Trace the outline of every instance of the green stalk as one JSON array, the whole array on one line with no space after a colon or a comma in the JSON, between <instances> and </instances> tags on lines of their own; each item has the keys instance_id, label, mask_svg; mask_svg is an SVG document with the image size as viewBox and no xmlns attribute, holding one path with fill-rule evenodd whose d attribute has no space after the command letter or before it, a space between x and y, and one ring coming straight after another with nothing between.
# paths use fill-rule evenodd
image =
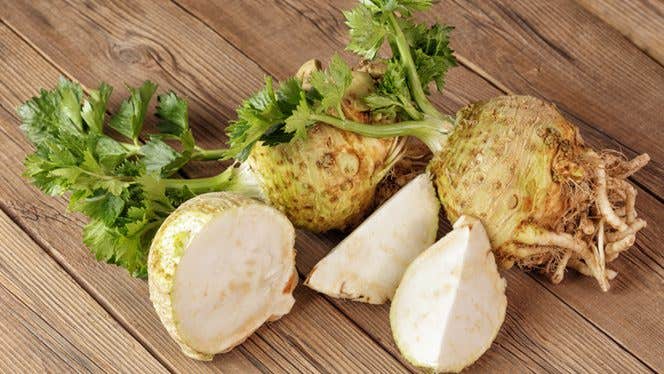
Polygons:
<instances>
[{"instance_id":1,"label":"green stalk","mask_svg":"<svg viewBox=\"0 0 664 374\"><path fill-rule=\"evenodd\" d=\"M440 118L432 118L416 121L405 121L389 124L376 124L370 125L342 119L322 114L314 114L310 116L313 121L325 123L346 131L354 132L364 136L378 138L405 136L414 136L422 141L435 153L441 150L446 141L447 137L453 126L453 117L440 115Z\"/></svg>"},{"instance_id":2,"label":"green stalk","mask_svg":"<svg viewBox=\"0 0 664 374\"><path fill-rule=\"evenodd\" d=\"M177 179L173 178L161 180L164 185L167 189L181 189L187 187L193 193L198 195L199 194L224 190L230 178L230 174L227 170L215 176L203 178L189 179Z\"/></svg>"},{"instance_id":3,"label":"green stalk","mask_svg":"<svg viewBox=\"0 0 664 374\"><path fill-rule=\"evenodd\" d=\"M413 98L421 110L426 114L432 117L441 119L443 116L429 101L424 91L415 66L414 60L410 52L410 47L402 30L399 25L397 19L391 12L388 16L389 22L395 33L394 39L394 43L397 47L402 64L406 71L411 91Z\"/></svg>"},{"instance_id":4,"label":"green stalk","mask_svg":"<svg viewBox=\"0 0 664 374\"><path fill-rule=\"evenodd\" d=\"M415 108L410 100L401 100L401 102L403 106L404 111L414 120L421 120L423 117L422 113L417 110L417 108Z\"/></svg>"},{"instance_id":5,"label":"green stalk","mask_svg":"<svg viewBox=\"0 0 664 374\"><path fill-rule=\"evenodd\" d=\"M263 194L253 173L246 164L240 164L239 167L232 165L219 174L211 177L191 179L179 179L175 178L163 179L161 181L164 185L166 189L178 189L187 188L196 195L211 192L223 191L239 193L247 197L258 199L263 199Z\"/></svg>"},{"instance_id":6,"label":"green stalk","mask_svg":"<svg viewBox=\"0 0 664 374\"><path fill-rule=\"evenodd\" d=\"M225 149L212 149L210 150L201 148L197 146L195 146L191 158L193 160L204 160L202 161L219 160L224 158L224 154Z\"/></svg>"},{"instance_id":7,"label":"green stalk","mask_svg":"<svg viewBox=\"0 0 664 374\"><path fill-rule=\"evenodd\" d=\"M215 161L220 160L224 158L224 154L225 149L204 149L195 145L191 156L191 160L210 161ZM131 152L135 154L139 153L141 146L139 143L138 145L124 142L119 143L126 149Z\"/></svg>"}]
</instances>

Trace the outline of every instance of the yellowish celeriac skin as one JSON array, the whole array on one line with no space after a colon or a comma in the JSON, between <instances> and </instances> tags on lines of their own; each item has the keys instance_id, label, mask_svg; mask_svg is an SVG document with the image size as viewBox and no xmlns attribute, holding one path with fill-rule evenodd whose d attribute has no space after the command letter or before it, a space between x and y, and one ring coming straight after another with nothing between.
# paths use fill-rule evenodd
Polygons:
<instances>
[{"instance_id":1,"label":"yellowish celeriac skin","mask_svg":"<svg viewBox=\"0 0 664 374\"><path fill-rule=\"evenodd\" d=\"M305 139L270 147L258 144L253 149L247 161L258 178L263 191L271 205L284 212L295 226L315 232L323 232L334 229L343 229L358 224L372 203L377 186L389 169L388 160L396 139L378 139L366 137L325 125L319 124L310 129Z\"/></svg>"},{"instance_id":2,"label":"yellowish celeriac skin","mask_svg":"<svg viewBox=\"0 0 664 374\"><path fill-rule=\"evenodd\" d=\"M553 105L529 96L504 96L469 105L458 112L456 122L456 127L443 151L434 156L430 168L434 174L438 193L450 221L454 222L462 213L478 217L484 224L498 259L505 266L509 266L514 254L508 251L514 239L547 230L555 230L568 207L568 200L559 182L579 180L587 177L582 166L575 163L586 150L576 128L568 122Z\"/></svg>"}]
</instances>

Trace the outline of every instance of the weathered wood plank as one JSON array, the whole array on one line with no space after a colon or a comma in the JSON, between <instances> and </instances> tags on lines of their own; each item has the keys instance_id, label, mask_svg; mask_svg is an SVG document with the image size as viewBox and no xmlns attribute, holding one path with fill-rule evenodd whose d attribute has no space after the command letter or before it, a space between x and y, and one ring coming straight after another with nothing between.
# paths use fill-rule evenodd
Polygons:
<instances>
[{"instance_id":1,"label":"weathered wood plank","mask_svg":"<svg viewBox=\"0 0 664 374\"><path fill-rule=\"evenodd\" d=\"M653 0L633 0L629 1L611 0L598 1L590 0L575 0L584 8L597 16L605 22L615 28L622 34L658 62L664 66L664 39L662 35L664 28L664 2Z\"/></svg>"},{"instance_id":2,"label":"weathered wood plank","mask_svg":"<svg viewBox=\"0 0 664 374\"><path fill-rule=\"evenodd\" d=\"M274 357L274 366L269 370L280 371L288 370L279 365L279 361L291 361L292 365L298 364L297 369L307 371L313 370L311 361L312 356L303 351L302 347L317 346L323 346L331 352L335 352L335 356L330 356L335 360L357 370L373 370L400 371L404 370L403 366L373 342L359 329L350 323L339 324L332 322L338 320L337 310L327 301L323 297L316 296L311 299L311 304L326 312L321 314L317 317L321 326L316 336L295 326L307 324L299 320L303 316L296 314L289 316L289 320L299 321L285 325L293 328L282 327L281 329L302 342L302 346L292 345L282 345L278 344L261 330L257 332L258 336L252 339L264 339L267 343L261 349L271 348L270 356ZM72 264L72 269L82 278L92 283L94 288L100 293L100 297L104 297L110 291L106 289L115 283L129 281L125 276L118 276L118 269L108 270L107 279L96 274L103 265L95 264L93 259L86 252L81 250L80 238L76 237L79 241L68 249L61 248L61 244L52 232L38 232L48 242L56 246L55 250L61 252L66 261L76 257L76 264ZM140 303L145 309L144 313L149 321L138 326L147 340L151 340L150 332L144 330L144 326L149 322L156 330L162 330L151 310L144 283L139 281L135 286L141 292L136 292L132 297L144 298ZM52 84L41 81L26 85L32 87L29 93L13 93L21 88L11 87L6 95L12 97L11 101L14 106L38 90L35 86ZM13 206L32 205L45 198L26 197L36 194L22 191L15 196L16 201L12 201ZM181 365L185 361L184 365L200 365L183 358L179 353L169 353L165 360L172 360L174 365ZM348 351L344 347L348 344L338 338L342 334L352 337L362 348L355 351ZM119 78L125 66L116 63L114 66L116 81L110 80L116 87L121 85ZM156 73L143 72L142 77L149 76L159 83L165 84ZM16 159L20 159L26 150L22 149L12 156ZM224 366L227 354L214 362ZM14 160L15 174L20 174L20 167L18 162ZM161 9L147 9L151 14L158 16ZM12 132L12 137L17 142L22 142L20 135ZM173 344L167 341L154 342L159 346ZM172 23L168 19L160 21L162 25L168 25ZM230 356L243 358L238 352L233 351ZM80 220L78 225L69 229L76 232L80 227ZM259 344L242 346L247 350ZM11 65L21 71L26 67L18 68L21 64ZM115 96L112 100L113 104L117 104L119 100ZM163 17L174 17L168 14L162 14ZM181 12L176 6L173 10ZM209 365L201 368L213 368ZM16 132L16 129L7 129L11 131ZM190 17L184 13L184 17ZM41 208L36 207L37 212ZM322 336L323 340L317 340ZM64 63L62 66L69 67ZM165 72L161 70L162 76ZM177 34L177 30L172 31ZM99 77L95 77L93 82Z\"/></svg>"},{"instance_id":3,"label":"weathered wood plank","mask_svg":"<svg viewBox=\"0 0 664 374\"><path fill-rule=\"evenodd\" d=\"M244 53L277 77L285 77L306 58L318 57L325 59L345 44L346 32L340 14L322 2L297 3L277 5L271 2L228 2L222 6L209 2L204 3L180 0L180 3L225 38L242 49ZM543 283L555 293L566 289L568 283L573 290L565 293L564 298L575 299L569 304L591 321L599 321L599 327L628 347L633 348L657 367L662 364L658 357L663 357L661 349L653 349L653 342L659 341L661 329L652 329L653 325L662 324L658 311L663 307L660 295L662 291L661 274L664 264L664 256L659 249L659 241L664 239L664 234L656 223L661 221L664 206L641 189L637 200L639 212L652 224L638 237L638 246L614 264L622 274L613 282L615 291L608 294L600 293L591 279L571 279L556 287ZM469 102L501 94L501 92L462 67L451 70L444 94L436 98L436 104L448 111L452 111ZM366 309L373 311L371 307L359 306L348 311L344 305L358 305L353 303L342 303L340 307L366 330L374 333L379 342L389 348L392 343L385 325L374 325L381 318L372 318L371 312L361 313L356 311ZM617 147L600 132L581 123L584 138L595 147ZM306 261L314 261L323 255L316 250L319 239L324 241L326 248L332 248L335 242L320 236L301 247L313 248L307 254L314 252L318 255ZM248 26L244 20L262 12L276 16L260 18L260 28ZM619 301L614 297L618 289L629 289ZM628 324L618 325L614 322L621 317L630 320ZM606 319L604 310L610 310L613 321ZM593 300L593 307L586 307L584 300ZM300 46L306 46L306 51L302 57ZM520 290L512 295L525 295ZM626 264L638 264L627 268L623 268ZM644 273L643 268L655 270ZM654 339L641 339L644 335ZM542 292L540 287L531 285Z\"/></svg>"},{"instance_id":4,"label":"weathered wood plank","mask_svg":"<svg viewBox=\"0 0 664 374\"><path fill-rule=\"evenodd\" d=\"M29 238L4 212L0 211L0 235L3 239L0 249L0 334L4 339L0 347L0 372L88 371L165 372L168 371L93 299L42 249Z\"/></svg>"}]
</instances>

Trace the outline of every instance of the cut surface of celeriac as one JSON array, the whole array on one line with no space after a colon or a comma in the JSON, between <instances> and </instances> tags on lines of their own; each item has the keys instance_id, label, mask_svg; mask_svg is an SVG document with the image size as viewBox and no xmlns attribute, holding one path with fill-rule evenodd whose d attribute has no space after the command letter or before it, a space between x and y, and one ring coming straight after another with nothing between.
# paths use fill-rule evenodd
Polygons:
<instances>
[{"instance_id":1,"label":"cut surface of celeriac","mask_svg":"<svg viewBox=\"0 0 664 374\"><path fill-rule=\"evenodd\" d=\"M351 299L374 304L379 304L391 299L406 268L414 258L435 241L438 224L439 203L429 176L423 173L411 181L380 207L345 239L314 267L304 283L311 288L334 297Z\"/></svg>"},{"instance_id":2,"label":"cut surface of celeriac","mask_svg":"<svg viewBox=\"0 0 664 374\"><path fill-rule=\"evenodd\" d=\"M416 258L407 269L393 299L390 312L391 327L396 344L404 357L415 365L439 372L458 372L474 362L488 349L495 338L504 320L507 304L505 293L506 282L498 272L486 232L479 220L466 216L461 216L454 225L454 229Z\"/></svg>"},{"instance_id":3,"label":"cut surface of celeriac","mask_svg":"<svg viewBox=\"0 0 664 374\"><path fill-rule=\"evenodd\" d=\"M221 192L201 195L187 201L168 217L155 236L149 253L148 268L150 297L162 322L170 334L178 343L187 356L201 360L209 360L217 353L226 352L242 342L266 321L276 319L289 312L294 302L292 293L297 281L295 266L294 228L284 215L275 209L253 200L230 193Z\"/></svg>"}]
</instances>

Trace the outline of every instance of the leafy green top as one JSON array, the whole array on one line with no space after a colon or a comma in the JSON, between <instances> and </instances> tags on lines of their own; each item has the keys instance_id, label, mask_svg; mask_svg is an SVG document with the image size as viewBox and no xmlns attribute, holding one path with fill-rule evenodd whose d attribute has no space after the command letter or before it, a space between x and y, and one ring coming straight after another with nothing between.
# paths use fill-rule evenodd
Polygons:
<instances>
[{"instance_id":1,"label":"leafy green top","mask_svg":"<svg viewBox=\"0 0 664 374\"><path fill-rule=\"evenodd\" d=\"M188 124L186 102L171 92L159 96L156 113L159 118L159 133L150 135L147 142L141 146L139 139L150 100L157 86L148 81L138 88L128 87L131 96L122 102L117 113L111 117L108 126L132 142L124 143L105 134L104 118L112 88L104 83L86 97L78 84L61 78L57 87L50 91L42 90L39 95L26 102L18 110L22 123L21 128L37 150L25 159L25 175L44 192L53 195L70 194L69 209L86 214L90 219L84 230L84 241L98 259L126 267L134 276L145 276L147 251L152 237L164 218L183 201L195 194L227 187L232 175L227 173L205 183L197 182L192 189L186 180L164 178L171 175L190 160L198 156L194 148L194 139ZM179 143L179 151L164 141L173 140Z\"/></svg>"},{"instance_id":2,"label":"leafy green top","mask_svg":"<svg viewBox=\"0 0 664 374\"><path fill-rule=\"evenodd\" d=\"M394 120L420 120L431 118L447 121L428 101L429 86L433 81L439 91L443 89L445 75L449 67L457 65L449 45L449 34L451 27L435 24L430 26L416 23L412 17L414 12L425 10L431 6L431 0L362 0L355 8L344 13L350 32L350 39L347 49L368 60L385 61L386 67L383 76L376 80L368 95L354 99L362 101L374 113L381 113ZM318 122L324 122L372 136L386 136L345 118L341 103L348 97L354 76L350 67L336 54L325 71L313 71L307 81L312 89L305 90L301 81L294 78L288 79L275 90L271 79L267 78L265 87L242 104L237 110L238 118L227 130L230 148L225 152L226 158L246 159L254 145L260 141L269 146L306 137L308 128ZM386 60L378 59L378 53L386 42L392 50L392 56ZM404 135L414 135L405 130Z\"/></svg>"}]
</instances>

